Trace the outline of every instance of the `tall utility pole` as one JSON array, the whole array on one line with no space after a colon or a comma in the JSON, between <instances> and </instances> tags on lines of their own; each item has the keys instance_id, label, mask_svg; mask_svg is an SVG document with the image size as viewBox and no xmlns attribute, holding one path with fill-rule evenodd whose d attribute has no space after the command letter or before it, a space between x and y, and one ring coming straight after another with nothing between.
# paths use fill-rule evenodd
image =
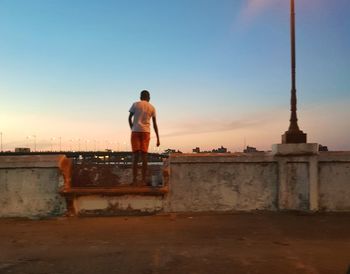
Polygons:
<instances>
[{"instance_id":1,"label":"tall utility pole","mask_svg":"<svg viewBox=\"0 0 350 274\"><path fill-rule=\"evenodd\" d=\"M55 137L53 137L49 140L51 141L50 145L51 143L51 152L53 152L53 142L55 139Z\"/></svg>"},{"instance_id":2,"label":"tall utility pole","mask_svg":"<svg viewBox=\"0 0 350 274\"><path fill-rule=\"evenodd\" d=\"M296 57L295 34L295 7L294 0L290 0L290 8L291 12L290 19L290 24L291 46L291 115L289 128L282 137L282 143L286 144L291 143L307 143L307 135L300 130L298 125L297 112L297 106L296 83Z\"/></svg>"},{"instance_id":3,"label":"tall utility pole","mask_svg":"<svg viewBox=\"0 0 350 274\"><path fill-rule=\"evenodd\" d=\"M1 132L0 132L1 146L1 150L0 151L3 152L3 142L2 137L3 133Z\"/></svg>"},{"instance_id":4,"label":"tall utility pole","mask_svg":"<svg viewBox=\"0 0 350 274\"><path fill-rule=\"evenodd\" d=\"M33 134L34 140L34 152L36 152L36 147L37 146L36 137L38 136L34 135Z\"/></svg>"}]
</instances>

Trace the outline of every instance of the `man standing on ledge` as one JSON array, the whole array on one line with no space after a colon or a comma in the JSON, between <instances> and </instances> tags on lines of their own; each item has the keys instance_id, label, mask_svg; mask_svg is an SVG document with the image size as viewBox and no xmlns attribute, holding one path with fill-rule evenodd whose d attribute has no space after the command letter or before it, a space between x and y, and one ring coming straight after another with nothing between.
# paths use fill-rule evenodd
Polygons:
<instances>
[{"instance_id":1,"label":"man standing on ledge","mask_svg":"<svg viewBox=\"0 0 350 274\"><path fill-rule=\"evenodd\" d=\"M147 90L143 90L140 95L140 101L134 103L131 107L129 111L129 124L132 132L131 135L131 142L133 154L133 184L137 184L137 166L139 161L140 153L142 160L142 184L146 186L147 168L147 156L150 139L150 120L152 117L153 126L156 134L157 140L157 148L160 144L159 137L158 128L156 120L156 111L154 107L149 103L150 99L150 94Z\"/></svg>"}]
</instances>

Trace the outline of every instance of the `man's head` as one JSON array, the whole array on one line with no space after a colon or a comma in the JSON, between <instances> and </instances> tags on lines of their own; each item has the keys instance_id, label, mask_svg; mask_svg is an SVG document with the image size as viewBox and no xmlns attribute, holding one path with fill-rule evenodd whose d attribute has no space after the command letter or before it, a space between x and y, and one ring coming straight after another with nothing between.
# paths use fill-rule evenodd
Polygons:
<instances>
[{"instance_id":1,"label":"man's head","mask_svg":"<svg viewBox=\"0 0 350 274\"><path fill-rule=\"evenodd\" d=\"M141 100L148 101L150 100L150 95L149 91L145 90L143 90L142 92L141 90L140 98Z\"/></svg>"}]
</instances>

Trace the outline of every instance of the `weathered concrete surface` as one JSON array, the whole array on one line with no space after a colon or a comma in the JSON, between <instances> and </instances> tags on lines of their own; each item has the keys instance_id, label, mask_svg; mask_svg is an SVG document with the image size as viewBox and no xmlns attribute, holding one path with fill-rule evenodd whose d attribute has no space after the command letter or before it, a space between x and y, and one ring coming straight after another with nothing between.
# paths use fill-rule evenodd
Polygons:
<instances>
[{"instance_id":1,"label":"weathered concrete surface","mask_svg":"<svg viewBox=\"0 0 350 274\"><path fill-rule=\"evenodd\" d=\"M166 274L193 273L209 274L218 273L228 274L239 273L269 274L273 273L294 274L345 274L350 264L350 214L324 215L265 214L244 214L201 216L195 215L179 215L171 214L166 216L97 218L63 218L39 221L13 220L0 219L0 273L27 274L50 273L54 274L127 273L131 274L150 273Z\"/></svg>"},{"instance_id":2,"label":"weathered concrete surface","mask_svg":"<svg viewBox=\"0 0 350 274\"><path fill-rule=\"evenodd\" d=\"M272 154L275 155L281 156L300 155L311 155L318 154L319 145L316 143L297 143L295 144L276 144L272 145Z\"/></svg>"},{"instance_id":3,"label":"weathered concrete surface","mask_svg":"<svg viewBox=\"0 0 350 274\"><path fill-rule=\"evenodd\" d=\"M292 162L286 164L287 180L287 198L284 210L285 209L294 210L309 210L309 173L308 171L309 167L308 163L304 163Z\"/></svg>"},{"instance_id":4,"label":"weathered concrete surface","mask_svg":"<svg viewBox=\"0 0 350 274\"><path fill-rule=\"evenodd\" d=\"M72 167L72 187L83 187L87 188L92 187L98 187L102 188L107 187L114 187L124 185L129 185L133 182L132 171L132 166L128 165L102 164L85 163L81 164L74 164ZM162 176L162 163L156 164L149 164L148 169L146 183L156 185L163 185ZM141 166L139 166L139 179L141 176Z\"/></svg>"},{"instance_id":5,"label":"weathered concrete surface","mask_svg":"<svg viewBox=\"0 0 350 274\"><path fill-rule=\"evenodd\" d=\"M111 197L95 195L94 196L90 195L91 196L83 196L77 197L74 201L74 206L77 214L82 215L117 215L140 214L145 214L156 213L163 210L163 204L164 200L162 196L129 195L119 196L115 196Z\"/></svg>"},{"instance_id":6,"label":"weathered concrete surface","mask_svg":"<svg viewBox=\"0 0 350 274\"><path fill-rule=\"evenodd\" d=\"M69 211L68 215L110 215L153 214L163 210L164 196L168 191L168 178L167 163L163 164L150 164L148 168L148 174L146 182L147 186L132 185L132 165L126 165L121 166L115 165L81 164L73 165L72 180L71 187L65 187L61 194L66 197L68 207Z\"/></svg>"},{"instance_id":7,"label":"weathered concrete surface","mask_svg":"<svg viewBox=\"0 0 350 274\"><path fill-rule=\"evenodd\" d=\"M176 155L170 158L170 189L167 199L167 206L166 211L184 212L191 211L215 211L250 210L271 210L276 209L277 187L278 180L277 175L277 164L269 161L272 157L256 157L228 155L221 156L217 155L192 156L188 155Z\"/></svg>"},{"instance_id":8,"label":"weathered concrete surface","mask_svg":"<svg viewBox=\"0 0 350 274\"><path fill-rule=\"evenodd\" d=\"M328 211L350 211L350 161L348 162L321 162L319 166L320 178L319 186L320 200L320 209Z\"/></svg>"},{"instance_id":9,"label":"weathered concrete surface","mask_svg":"<svg viewBox=\"0 0 350 274\"><path fill-rule=\"evenodd\" d=\"M310 146L302 146L299 150L295 148L294 153L288 154L289 145L278 146L282 153L232 154L173 154L170 158L170 170L169 193L165 205L165 211L174 212L203 211L231 211L268 210L331 211L350 211L350 152L328 152L312 153L318 144L306 144ZM306 153L308 147L310 152Z\"/></svg>"},{"instance_id":10,"label":"weathered concrete surface","mask_svg":"<svg viewBox=\"0 0 350 274\"><path fill-rule=\"evenodd\" d=\"M0 156L0 217L36 217L43 216L62 215L66 210L66 205L64 200L59 194L59 188L64 185L64 175L61 166L65 166L66 156Z\"/></svg>"},{"instance_id":11,"label":"weathered concrete surface","mask_svg":"<svg viewBox=\"0 0 350 274\"><path fill-rule=\"evenodd\" d=\"M63 156L46 156L14 157L0 156L0 217L12 216L29 217L64 215L67 207L70 213L75 212L85 214L129 214L133 212L145 213L158 212L204 212L208 211L219 212L263 210L334 211L350 211L350 152L321 152L316 154L288 154L258 153L246 154L242 153L230 154L173 154L165 164L161 175L159 171L157 176L162 177L164 186L157 188L149 188L145 189L128 185L115 186L108 188L95 187L104 181L96 180L88 187L72 187L72 172L71 163ZM59 192L66 197L66 201L60 197ZM100 173L93 171L95 175Z\"/></svg>"}]
</instances>

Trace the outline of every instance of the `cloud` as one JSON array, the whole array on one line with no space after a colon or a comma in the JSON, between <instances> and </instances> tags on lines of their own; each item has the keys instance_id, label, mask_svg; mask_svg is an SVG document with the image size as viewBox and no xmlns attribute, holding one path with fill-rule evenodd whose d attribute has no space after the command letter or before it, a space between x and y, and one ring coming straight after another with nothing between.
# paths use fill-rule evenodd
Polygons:
<instances>
[{"instance_id":1,"label":"cloud","mask_svg":"<svg viewBox=\"0 0 350 274\"><path fill-rule=\"evenodd\" d=\"M244 0L244 3L241 11L238 17L238 23L246 25L249 24L256 18L261 14L267 10L272 7L278 6L285 5L285 1L277 0Z\"/></svg>"},{"instance_id":2,"label":"cloud","mask_svg":"<svg viewBox=\"0 0 350 274\"><path fill-rule=\"evenodd\" d=\"M188 135L218 132L218 133L223 132L248 128L253 128L264 123L269 120L265 117L259 116L261 117L255 117L235 120L226 122L227 121L210 120L212 121L204 120L199 120L191 122L187 122L177 126L175 130L169 132L161 135L163 138L172 137L184 136Z\"/></svg>"}]
</instances>

